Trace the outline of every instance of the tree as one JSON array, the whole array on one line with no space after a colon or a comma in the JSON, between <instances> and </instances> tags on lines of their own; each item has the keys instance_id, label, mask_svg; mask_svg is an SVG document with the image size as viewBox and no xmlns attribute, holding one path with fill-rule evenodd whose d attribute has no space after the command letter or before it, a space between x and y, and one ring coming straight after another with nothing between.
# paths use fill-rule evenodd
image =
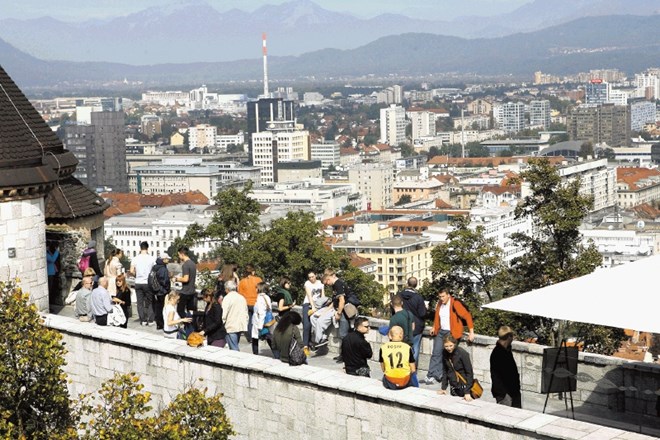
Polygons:
<instances>
[{"instance_id":1,"label":"tree","mask_svg":"<svg viewBox=\"0 0 660 440\"><path fill-rule=\"evenodd\" d=\"M358 209L355 205L349 204L351 205L347 205L342 208L342 212L345 214L356 212L358 211Z\"/></svg>"},{"instance_id":2,"label":"tree","mask_svg":"<svg viewBox=\"0 0 660 440\"><path fill-rule=\"evenodd\" d=\"M503 252L496 244L494 239L488 239L484 237L484 227L480 225L473 229L469 227L469 218L463 217L454 217L451 222L451 230L448 234L446 242L440 244L432 250L432 261L431 270L434 278L443 278L462 291L471 291L475 282L485 292L490 302L493 298L494 286L499 275L505 268L503 262ZM478 306L480 302L476 299L474 306Z\"/></svg>"},{"instance_id":3,"label":"tree","mask_svg":"<svg viewBox=\"0 0 660 440\"><path fill-rule=\"evenodd\" d=\"M227 147L227 152L229 153L233 153L244 152L244 148L243 145L241 145L230 143Z\"/></svg>"},{"instance_id":4,"label":"tree","mask_svg":"<svg viewBox=\"0 0 660 440\"><path fill-rule=\"evenodd\" d=\"M580 181L576 179L563 183L556 168L546 159L532 159L528 169L519 176L530 185L531 194L516 206L515 215L517 219L527 216L531 217L535 231L531 234L517 233L510 237L518 245L528 250L524 256L513 260L508 276L509 293L521 293L588 274L594 271L602 262L602 258L593 244L584 247L579 229L581 222L593 206L593 198L580 193ZM541 342L556 345L568 334L578 328L574 325L560 323L557 327L552 320L531 317L522 321L525 330L535 333ZM590 334L581 334L582 337L589 338ZM582 330L590 330L586 326Z\"/></svg>"},{"instance_id":5,"label":"tree","mask_svg":"<svg viewBox=\"0 0 660 440\"><path fill-rule=\"evenodd\" d=\"M363 139L363 143L368 146L370 145L374 145L378 142L378 138L376 135L372 134L366 134Z\"/></svg>"},{"instance_id":6,"label":"tree","mask_svg":"<svg viewBox=\"0 0 660 440\"><path fill-rule=\"evenodd\" d=\"M583 159L587 159L588 156L594 157L594 148L592 143L587 141L581 144L580 149L579 156L583 158Z\"/></svg>"},{"instance_id":7,"label":"tree","mask_svg":"<svg viewBox=\"0 0 660 440\"><path fill-rule=\"evenodd\" d=\"M411 195L407 194L403 194L395 204L395 206L399 206L404 205L408 203L411 203L412 199Z\"/></svg>"},{"instance_id":8,"label":"tree","mask_svg":"<svg viewBox=\"0 0 660 440\"><path fill-rule=\"evenodd\" d=\"M403 142L398 145L398 146L401 150L402 157L408 157L412 156L416 153L415 152L412 146L408 143Z\"/></svg>"},{"instance_id":9,"label":"tree","mask_svg":"<svg viewBox=\"0 0 660 440\"><path fill-rule=\"evenodd\" d=\"M51 439L65 433L72 422L66 376L63 371L65 350L59 333L44 326L35 306L29 302L29 295L22 292L16 280L0 281L0 322L4 323L0 336L0 438L35 439Z\"/></svg>"}]
</instances>

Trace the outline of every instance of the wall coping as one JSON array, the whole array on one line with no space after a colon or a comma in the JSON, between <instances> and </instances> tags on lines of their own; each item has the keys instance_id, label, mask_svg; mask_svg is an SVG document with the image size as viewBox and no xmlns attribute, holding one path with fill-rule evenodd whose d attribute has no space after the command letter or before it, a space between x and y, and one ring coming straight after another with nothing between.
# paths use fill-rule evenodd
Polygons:
<instances>
[{"instance_id":1,"label":"wall coping","mask_svg":"<svg viewBox=\"0 0 660 440\"><path fill-rule=\"evenodd\" d=\"M317 388L363 400L434 414L528 437L547 439L578 439L587 438L632 440L651 439L651 437L622 430L530 411L503 406L481 400L466 402L455 397L437 395L435 391L418 388L409 388L399 391L388 390L376 379L351 376L335 371L307 365L292 367L275 359L209 346L197 348L189 347L184 341L167 339L159 335L115 327L102 327L61 316L48 314L43 316L46 326L62 333L172 357L183 360L237 370L247 373L275 377L279 379L292 380Z\"/></svg>"}]
</instances>

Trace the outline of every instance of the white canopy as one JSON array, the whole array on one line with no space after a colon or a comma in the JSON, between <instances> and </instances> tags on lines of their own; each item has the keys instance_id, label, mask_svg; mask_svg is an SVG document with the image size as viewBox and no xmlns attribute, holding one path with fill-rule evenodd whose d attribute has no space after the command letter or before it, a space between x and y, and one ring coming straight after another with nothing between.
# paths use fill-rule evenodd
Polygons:
<instances>
[{"instance_id":1,"label":"white canopy","mask_svg":"<svg viewBox=\"0 0 660 440\"><path fill-rule=\"evenodd\" d=\"M587 323L656 333L660 333L660 254L607 269L601 269L584 276L484 305L483 307L556 319Z\"/></svg>"}]
</instances>

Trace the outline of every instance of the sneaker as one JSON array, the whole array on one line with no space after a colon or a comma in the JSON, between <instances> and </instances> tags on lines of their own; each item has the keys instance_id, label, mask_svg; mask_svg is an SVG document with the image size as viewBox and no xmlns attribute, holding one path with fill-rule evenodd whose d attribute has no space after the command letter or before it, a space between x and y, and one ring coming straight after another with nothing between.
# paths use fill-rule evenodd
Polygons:
<instances>
[{"instance_id":1,"label":"sneaker","mask_svg":"<svg viewBox=\"0 0 660 440\"><path fill-rule=\"evenodd\" d=\"M314 345L317 350L320 346L321 347L328 345L329 341L330 340L326 339L320 342Z\"/></svg>"},{"instance_id":2,"label":"sneaker","mask_svg":"<svg viewBox=\"0 0 660 440\"><path fill-rule=\"evenodd\" d=\"M434 385L437 381L434 377L430 376L428 376L424 379L424 383L427 385Z\"/></svg>"},{"instance_id":3,"label":"sneaker","mask_svg":"<svg viewBox=\"0 0 660 440\"><path fill-rule=\"evenodd\" d=\"M146 322L141 322L141 326L146 326L149 324Z\"/></svg>"}]
</instances>

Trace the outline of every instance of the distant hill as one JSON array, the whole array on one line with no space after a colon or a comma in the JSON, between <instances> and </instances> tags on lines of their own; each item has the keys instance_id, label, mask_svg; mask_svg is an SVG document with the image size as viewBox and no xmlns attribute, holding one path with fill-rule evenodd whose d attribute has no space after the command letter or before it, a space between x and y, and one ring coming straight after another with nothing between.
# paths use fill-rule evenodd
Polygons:
<instances>
[{"instance_id":1,"label":"distant hill","mask_svg":"<svg viewBox=\"0 0 660 440\"><path fill-rule=\"evenodd\" d=\"M262 31L268 33L270 54L280 56L297 55L326 48L355 49L379 38L413 32L473 38L499 37L521 32L531 32L587 16L634 14L642 16L660 11L660 0L535 0L509 13L491 17L460 17L451 21L413 19L400 14L384 14L369 19L327 10L310 0L294 0L276 5L266 5L250 13L235 9L221 13L202 0L185 0L175 5L152 7L139 12L111 19L72 23L45 17L28 20L0 19L0 37L17 48L41 59L76 61L115 62L139 65L170 63L217 62L259 57ZM441 9L442 1L436 8Z\"/></svg>"},{"instance_id":2,"label":"distant hill","mask_svg":"<svg viewBox=\"0 0 660 440\"><path fill-rule=\"evenodd\" d=\"M468 39L430 34L416 33L384 37L361 47L349 50L328 49L307 53L297 57L269 57L269 75L276 79L351 77L371 74L382 75L392 74L413 75L449 72L472 73L490 75L530 75L537 70L559 74L574 73L596 68L617 68L630 73L660 64L660 35L659 16L644 17L632 16L585 17L568 23L534 32L487 39ZM0 60L7 71L23 86L49 85L67 82L137 80L153 85L208 83L236 80L260 80L262 73L261 59L214 63L167 64L148 66L135 66L111 63L80 63L43 61L22 53L6 43L0 43Z\"/></svg>"}]
</instances>

